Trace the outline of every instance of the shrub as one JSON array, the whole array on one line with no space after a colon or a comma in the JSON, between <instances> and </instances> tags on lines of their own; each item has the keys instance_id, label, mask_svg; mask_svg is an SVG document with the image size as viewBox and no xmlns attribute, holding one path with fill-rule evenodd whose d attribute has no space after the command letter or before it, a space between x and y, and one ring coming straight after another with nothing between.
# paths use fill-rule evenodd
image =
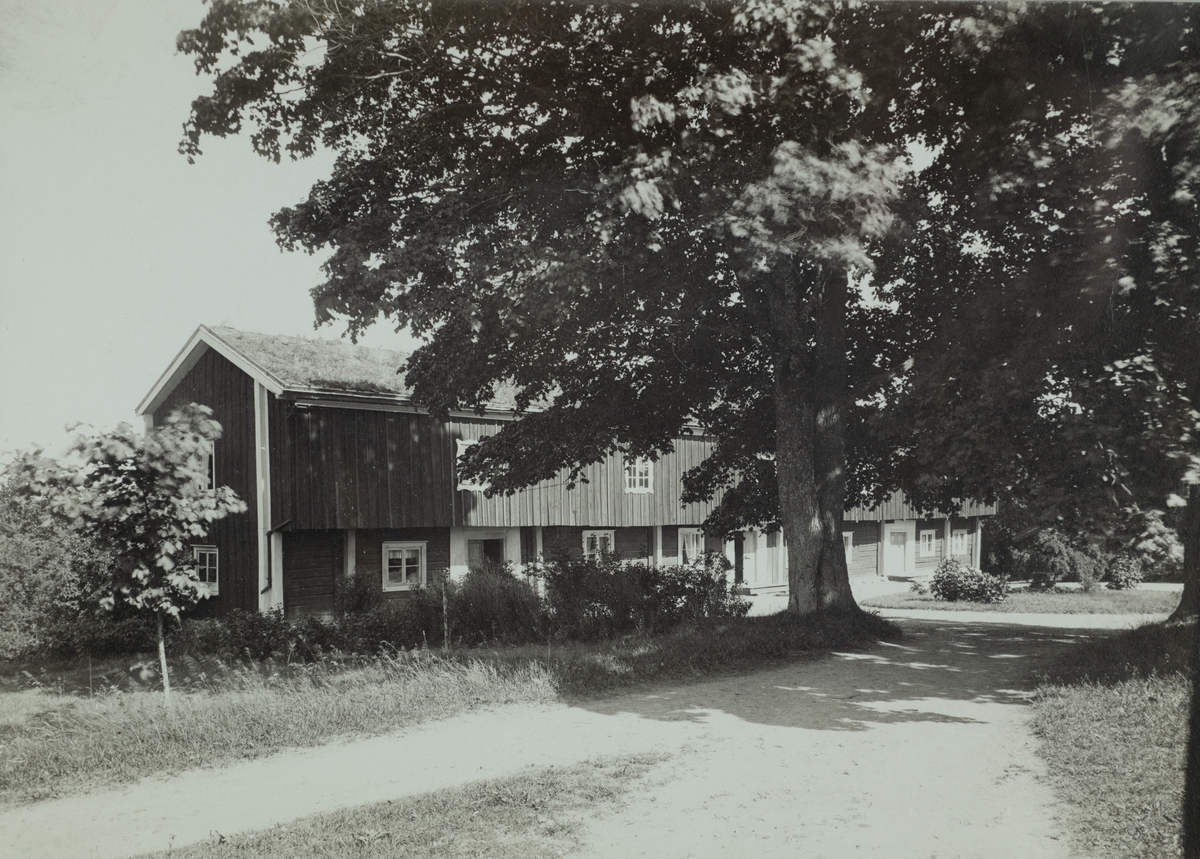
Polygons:
<instances>
[{"instance_id":1,"label":"shrub","mask_svg":"<svg viewBox=\"0 0 1200 859\"><path fill-rule=\"evenodd\" d=\"M1084 591L1090 591L1102 577L1105 564L1104 556L1092 545L1072 543L1063 533L1053 529L1047 529L1038 533L1029 549L1018 553L1022 567L1030 573L1032 589L1052 589L1059 581L1079 581Z\"/></svg>"},{"instance_id":2,"label":"shrub","mask_svg":"<svg viewBox=\"0 0 1200 859\"><path fill-rule=\"evenodd\" d=\"M936 599L947 601L964 601L988 603L998 603L1004 600L1008 592L1008 583L1006 578L992 575L968 566L953 558L947 558L942 561L935 570L930 585L930 591Z\"/></svg>"},{"instance_id":3,"label":"shrub","mask_svg":"<svg viewBox=\"0 0 1200 859\"><path fill-rule=\"evenodd\" d=\"M57 523L47 523L44 508L33 501L17 499L8 485L0 485L0 659L14 659L34 655L74 655L96 646L95 656L124 651L122 641L135 637L133 625L123 622L106 624L92 617L101 595L103 582L108 578L110 558L86 538Z\"/></svg>"},{"instance_id":4,"label":"shrub","mask_svg":"<svg viewBox=\"0 0 1200 859\"><path fill-rule=\"evenodd\" d=\"M635 631L662 633L681 624L707 618L745 616L750 605L729 592L727 580L728 562L720 555L707 555L697 564L660 567L644 564L623 564L615 554L604 554L593 560L574 555L558 554L539 566L537 573L545 584L545 599L548 629L553 636L578 640L593 640Z\"/></svg>"},{"instance_id":5,"label":"shrub","mask_svg":"<svg viewBox=\"0 0 1200 859\"><path fill-rule=\"evenodd\" d=\"M1107 583L1107 589L1117 590L1134 589L1144 578L1143 566L1141 560L1134 555L1124 554L1114 557L1108 566Z\"/></svg>"},{"instance_id":6,"label":"shrub","mask_svg":"<svg viewBox=\"0 0 1200 859\"><path fill-rule=\"evenodd\" d=\"M325 633L340 651L362 654L375 654L383 652L436 646L442 642L443 633L441 588L416 591L403 598L382 600L379 604L362 612L339 614L326 623L333 629L326 628Z\"/></svg>"},{"instance_id":7,"label":"shrub","mask_svg":"<svg viewBox=\"0 0 1200 859\"><path fill-rule=\"evenodd\" d=\"M526 643L540 638L543 624L541 602L533 587L513 573L510 563L499 564L488 561L481 567L470 570L462 580L451 587L449 594L451 633L453 639L468 645L475 645L493 641L508 644Z\"/></svg>"}]
</instances>

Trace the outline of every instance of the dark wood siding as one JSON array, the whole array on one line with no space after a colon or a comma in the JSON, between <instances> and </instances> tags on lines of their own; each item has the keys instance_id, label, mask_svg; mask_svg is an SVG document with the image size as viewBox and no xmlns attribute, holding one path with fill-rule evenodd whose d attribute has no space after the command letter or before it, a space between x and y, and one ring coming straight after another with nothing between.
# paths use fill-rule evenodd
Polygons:
<instances>
[{"instance_id":1,"label":"dark wood siding","mask_svg":"<svg viewBox=\"0 0 1200 859\"><path fill-rule=\"evenodd\" d=\"M521 563L529 563L537 559L537 553L536 528L529 526L525 526L520 528L520 555Z\"/></svg>"},{"instance_id":2,"label":"dark wood siding","mask_svg":"<svg viewBox=\"0 0 1200 859\"><path fill-rule=\"evenodd\" d=\"M880 535L881 525L876 522L844 522L843 533L853 533L853 548L848 571L851 578L860 578L878 575L878 556L880 545Z\"/></svg>"},{"instance_id":3,"label":"dark wood siding","mask_svg":"<svg viewBox=\"0 0 1200 859\"><path fill-rule=\"evenodd\" d=\"M362 575L374 576L382 587L382 546L384 542L403 541L418 541L426 543L426 566L427 584L431 586L441 581L448 571L450 564L450 531L446 528L418 528L414 529L370 529L357 531L355 539L355 570ZM388 599L405 599L411 592L393 591L382 594Z\"/></svg>"},{"instance_id":4,"label":"dark wood siding","mask_svg":"<svg viewBox=\"0 0 1200 859\"><path fill-rule=\"evenodd\" d=\"M582 527L555 526L543 528L543 550L548 554L554 551L566 551L574 555L582 555Z\"/></svg>"},{"instance_id":5,"label":"dark wood siding","mask_svg":"<svg viewBox=\"0 0 1200 859\"><path fill-rule=\"evenodd\" d=\"M870 508L859 506L846 511L844 517L846 521L866 521L918 519L925 515L910 504L903 493L896 490L888 500L878 507ZM997 514L997 505L989 505L967 500L960 507L958 515L965 517Z\"/></svg>"},{"instance_id":6,"label":"dark wood siding","mask_svg":"<svg viewBox=\"0 0 1200 859\"><path fill-rule=\"evenodd\" d=\"M679 551L678 526L664 526L662 529L662 553L665 563L675 563L678 559Z\"/></svg>"},{"instance_id":7,"label":"dark wood siding","mask_svg":"<svg viewBox=\"0 0 1200 859\"><path fill-rule=\"evenodd\" d=\"M258 573L257 515L254 398L254 383L251 378L215 351L208 349L153 414L153 422L158 427L174 409L194 401L212 409L214 418L222 425L223 434L214 447L217 485L228 486L248 505L248 510L212 524L208 537L195 543L217 546L219 553L219 595L210 600L208 610L218 615L234 608L257 611L259 594Z\"/></svg>"},{"instance_id":8,"label":"dark wood siding","mask_svg":"<svg viewBox=\"0 0 1200 859\"><path fill-rule=\"evenodd\" d=\"M451 520L450 440L447 427L425 415L392 412L301 406L271 396L269 405L272 458L272 524L290 520L292 529L356 529L449 527Z\"/></svg>"},{"instance_id":9,"label":"dark wood siding","mask_svg":"<svg viewBox=\"0 0 1200 859\"><path fill-rule=\"evenodd\" d=\"M453 490L455 524L463 526L508 527L521 525L548 526L576 526L590 528L613 528L675 524L694 525L703 522L720 499L719 495L711 502L681 505L682 477L685 472L699 464L711 453L712 442L699 436L678 440L674 452L666 455L654 464L653 493L625 493L623 460L615 456L590 466L583 472L587 480L568 490L565 471L557 477L510 496L487 498L481 491ZM498 431L503 424L497 420L456 418L451 421L448 451L456 450L454 440L477 440Z\"/></svg>"},{"instance_id":10,"label":"dark wood siding","mask_svg":"<svg viewBox=\"0 0 1200 859\"><path fill-rule=\"evenodd\" d=\"M625 560L648 559L653 557L654 547L654 533L652 528L643 527L639 528L617 528L614 533L615 551Z\"/></svg>"},{"instance_id":11,"label":"dark wood siding","mask_svg":"<svg viewBox=\"0 0 1200 859\"><path fill-rule=\"evenodd\" d=\"M339 532L330 530L284 533L283 540L284 608L286 617L293 618L333 611L337 578L344 573L344 536Z\"/></svg>"}]
</instances>

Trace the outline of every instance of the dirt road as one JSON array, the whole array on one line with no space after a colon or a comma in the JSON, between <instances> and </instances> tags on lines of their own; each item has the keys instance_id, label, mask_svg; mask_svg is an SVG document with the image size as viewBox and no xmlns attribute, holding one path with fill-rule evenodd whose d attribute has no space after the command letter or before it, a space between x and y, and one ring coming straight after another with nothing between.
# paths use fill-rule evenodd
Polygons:
<instances>
[{"instance_id":1,"label":"dirt road","mask_svg":"<svg viewBox=\"0 0 1200 859\"><path fill-rule=\"evenodd\" d=\"M584 857L717 857L730 855L831 857L886 856L895 859L1019 856L1034 859L1069 856L1053 824L1054 804L1028 734L1025 678L1032 667L1092 632L1028 626L959 623L940 619L903 621L908 638L899 645L879 644L863 652L834 654L763 672L571 706L521 707L474 713L389 736L299 751L212 771L199 771L91 795L49 801L0 813L0 854L10 859L42 857L120 857L274 824L306 815L517 772L523 767L573 763L600 755L652 751L673 753L625 807L589 825Z\"/></svg>"}]
</instances>

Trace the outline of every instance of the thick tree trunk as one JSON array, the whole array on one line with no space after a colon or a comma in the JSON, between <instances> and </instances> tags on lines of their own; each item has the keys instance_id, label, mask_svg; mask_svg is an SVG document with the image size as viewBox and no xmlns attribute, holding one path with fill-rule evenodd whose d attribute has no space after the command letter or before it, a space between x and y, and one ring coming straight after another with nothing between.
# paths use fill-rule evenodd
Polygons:
<instances>
[{"instance_id":1,"label":"thick tree trunk","mask_svg":"<svg viewBox=\"0 0 1200 859\"><path fill-rule=\"evenodd\" d=\"M1182 621L1200 615L1200 485L1191 485L1188 491L1187 505L1185 509L1184 540L1184 586L1180 603L1171 616L1170 622Z\"/></svg>"},{"instance_id":2,"label":"thick tree trunk","mask_svg":"<svg viewBox=\"0 0 1200 859\"><path fill-rule=\"evenodd\" d=\"M1192 653L1193 663L1192 694L1190 713L1190 727L1185 767L1185 781L1182 807L1183 827L1183 854L1186 859L1200 859L1200 624L1193 629Z\"/></svg>"},{"instance_id":3,"label":"thick tree trunk","mask_svg":"<svg viewBox=\"0 0 1200 859\"><path fill-rule=\"evenodd\" d=\"M845 274L836 271L827 275L816 296L814 382L815 406L814 465L821 530L821 554L818 573L818 596L822 610L855 612L859 610L850 587L842 533L844 519L846 475L845 436L845 417L847 394L847 360L846 327L848 284Z\"/></svg>"},{"instance_id":4,"label":"thick tree trunk","mask_svg":"<svg viewBox=\"0 0 1200 859\"><path fill-rule=\"evenodd\" d=\"M850 589L841 532L844 510L845 479L846 321L847 284L839 272L826 273L809 284L800 284L797 269L790 269L774 273L768 294L771 327L777 342L774 388L776 415L776 473L779 496L780 520L788 551L789 611L805 617L825 610L857 611Z\"/></svg>"},{"instance_id":5,"label":"thick tree trunk","mask_svg":"<svg viewBox=\"0 0 1200 859\"><path fill-rule=\"evenodd\" d=\"M789 592L788 611L802 616L814 614L821 608L818 575L822 546L822 532L813 466L814 416L809 381L788 361L777 369L775 384L776 416L776 468L781 523L787 549Z\"/></svg>"}]
</instances>

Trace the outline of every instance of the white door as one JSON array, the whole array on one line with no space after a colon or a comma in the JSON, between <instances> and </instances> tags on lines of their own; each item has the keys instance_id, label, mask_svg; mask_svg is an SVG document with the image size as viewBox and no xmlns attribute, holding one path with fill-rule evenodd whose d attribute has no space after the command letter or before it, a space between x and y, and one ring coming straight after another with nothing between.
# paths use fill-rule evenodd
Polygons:
<instances>
[{"instance_id":1,"label":"white door","mask_svg":"<svg viewBox=\"0 0 1200 859\"><path fill-rule=\"evenodd\" d=\"M884 554L884 575L889 576L910 576L915 574L915 522L886 523L883 548Z\"/></svg>"}]
</instances>

